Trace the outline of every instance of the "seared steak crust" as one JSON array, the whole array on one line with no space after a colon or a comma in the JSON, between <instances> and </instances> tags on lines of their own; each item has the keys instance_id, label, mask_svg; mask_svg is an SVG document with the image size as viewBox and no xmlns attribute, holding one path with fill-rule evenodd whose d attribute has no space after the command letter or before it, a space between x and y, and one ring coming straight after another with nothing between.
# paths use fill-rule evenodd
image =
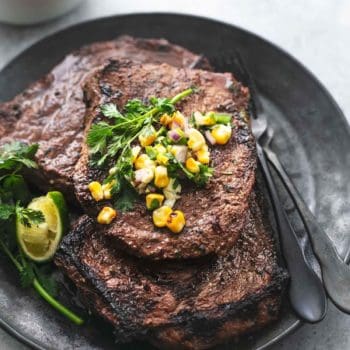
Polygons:
<instances>
[{"instance_id":1,"label":"seared steak crust","mask_svg":"<svg viewBox=\"0 0 350 350\"><path fill-rule=\"evenodd\" d=\"M114 61L100 71L88 82L85 90L90 108L87 113L93 122L101 120L99 105L104 102L113 101L121 110L129 99L135 98L146 99L151 96L173 96L191 86L196 86L200 91L182 101L177 107L188 117L195 111L209 111L228 112L233 115L233 131L231 139L225 146L212 147L211 156L214 175L205 188L197 188L192 184L183 185L183 194L175 205L184 212L186 219L186 226L181 234L175 235L167 230L155 228L151 216L143 203L136 204L132 211L118 214L117 218L112 224L99 227L101 233L117 238L121 246L126 248L133 254L154 259L166 259L193 258L210 254L223 254L229 251L236 241L243 226L249 198L255 179L256 162L254 141L247 122L248 91L228 73L214 73L206 71L190 69L179 69L168 65L136 64L126 61ZM84 210L94 216L106 202L95 203L88 189L89 182L104 179L108 169L99 170L90 166L87 146L85 145L74 176L76 195ZM105 86L111 92L108 97L104 92Z\"/></svg>"},{"instance_id":2,"label":"seared steak crust","mask_svg":"<svg viewBox=\"0 0 350 350\"><path fill-rule=\"evenodd\" d=\"M0 104L0 138L2 143L18 140L30 143L38 142L40 146L37 156L39 168L35 175L30 177L38 187L44 190L50 187L60 190L73 199L72 177L75 165L79 157L83 138L85 107L82 85L91 72L105 63L109 58L131 58L137 62L167 63L177 66L210 68L206 59L192 53L181 47L174 45L163 39L136 39L127 36L123 36L115 40L88 45L70 54L48 74L38 81L34 83L11 101Z\"/></svg>"},{"instance_id":3,"label":"seared steak crust","mask_svg":"<svg viewBox=\"0 0 350 350\"><path fill-rule=\"evenodd\" d=\"M277 318L279 310L282 290L287 278L286 274L277 264L272 240L262 219L262 214L252 194L245 228L235 246L227 256L214 258L208 260L155 263L126 255L116 248L111 240L98 231L92 219L84 215L78 222L69 235L65 237L56 256L56 262L77 285L83 299L89 308L115 326L115 331L119 340L124 341L141 337L167 348L205 349L228 339L257 329Z\"/></svg>"}]
</instances>

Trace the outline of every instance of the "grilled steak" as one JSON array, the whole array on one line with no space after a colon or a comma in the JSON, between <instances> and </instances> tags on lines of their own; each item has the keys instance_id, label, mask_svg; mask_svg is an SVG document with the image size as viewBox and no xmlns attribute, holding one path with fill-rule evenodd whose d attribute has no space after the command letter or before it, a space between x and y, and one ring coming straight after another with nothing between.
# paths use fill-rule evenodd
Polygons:
<instances>
[{"instance_id":1,"label":"grilled steak","mask_svg":"<svg viewBox=\"0 0 350 350\"><path fill-rule=\"evenodd\" d=\"M231 139L225 146L218 146L211 149L212 164L215 170L214 175L205 188L194 188L193 184L184 185L181 198L176 205L185 213L186 225L182 233L176 236L167 230L156 228L144 204L138 202L132 211L120 214L112 224L100 228L100 232L117 238L121 245L134 254L154 259L192 258L210 254L225 253L230 250L237 239L243 226L249 198L255 179L256 158L253 138L246 120L248 99L248 92L232 75L191 69L179 69L168 65L136 64L126 61L114 61L99 72L88 82L85 90L90 108L87 113L92 118L92 122L102 120L99 107L102 102L113 101L121 109L128 100L134 98L144 99L150 96L173 96L190 86L196 86L200 91L184 100L177 106L187 117L195 111L209 111L228 112L232 114L234 126ZM106 202L95 203L88 189L88 185L91 181L102 180L106 177L107 169L100 170L90 166L87 146L83 146L82 156L77 165L74 177L77 198L85 210L94 216ZM110 94L106 95L103 90L107 85Z\"/></svg>"},{"instance_id":2,"label":"grilled steak","mask_svg":"<svg viewBox=\"0 0 350 350\"><path fill-rule=\"evenodd\" d=\"M69 235L65 237L56 256L56 262L77 285L82 299L90 309L114 325L117 337L121 342L137 338L144 338L161 347L170 348L205 349L233 337L258 329L277 318L279 312L282 290L287 278L286 274L277 264L272 240L269 231L262 219L262 215L253 194L252 194L245 227L234 248L224 257L193 261L169 261L160 263L148 261L127 255L116 248L112 240L101 234L94 224L93 220L85 216L80 219Z\"/></svg>"},{"instance_id":3,"label":"grilled steak","mask_svg":"<svg viewBox=\"0 0 350 350\"><path fill-rule=\"evenodd\" d=\"M68 198L77 203L73 191L87 213L95 216L101 206L92 201L86 187L90 181L103 179L107 171L90 168L84 133L95 122L101 120L98 107L102 102L115 102L120 109L128 99L136 97L144 99L152 95L172 96L192 85L199 87L201 91L180 103L179 108L187 115L196 110L230 112L233 116L233 136L226 146L211 149L211 157L216 171L214 177L204 189L194 189L188 184L183 186L183 196L177 203L187 216L187 225L182 234L176 236L164 230L155 230L149 214L142 203L137 203L132 213L121 213L111 226L99 226L92 217L83 214L62 242L54 260L76 285L81 299L89 309L113 325L119 342L142 338L162 348L205 349L232 338L258 329L277 318L287 274L278 265L272 238L253 187L255 182L255 148L247 119L248 91L229 74L214 73L192 69L196 68L211 69L206 59L163 40L134 39L129 37L121 37L113 41L88 45L69 55L47 75L32 85L11 101L0 104L0 143L21 140L29 143L38 142L40 147L37 157L40 168L29 179L43 190L53 187L64 192Z\"/></svg>"},{"instance_id":4,"label":"grilled steak","mask_svg":"<svg viewBox=\"0 0 350 350\"><path fill-rule=\"evenodd\" d=\"M161 63L166 62L175 66L184 66L189 67L198 66L209 69L209 64L205 59L167 41L163 39L137 39L124 36L113 41L98 43L86 46L69 55L47 75L30 86L11 101L0 104L0 135L1 143L17 140L25 141L31 143L38 142L40 146L37 156L39 168L35 175L30 177L38 187L46 191L49 186L62 191L71 198L73 192L71 180L75 165L79 157L83 136L85 108L82 86L85 79L93 70L101 65L109 58L131 58L137 62L148 62Z\"/></svg>"}]
</instances>

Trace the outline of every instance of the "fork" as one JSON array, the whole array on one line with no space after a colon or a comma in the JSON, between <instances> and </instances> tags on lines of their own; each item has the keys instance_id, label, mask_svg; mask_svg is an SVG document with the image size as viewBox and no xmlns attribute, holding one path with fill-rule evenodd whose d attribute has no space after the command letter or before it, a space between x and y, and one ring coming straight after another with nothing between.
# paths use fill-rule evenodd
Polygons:
<instances>
[{"instance_id":1,"label":"fork","mask_svg":"<svg viewBox=\"0 0 350 350\"><path fill-rule=\"evenodd\" d=\"M319 262L322 271L323 283L329 297L338 308L346 313L350 314L350 269L344 260L340 257L334 244L326 233L318 223L317 220L305 202L284 168L276 154L270 146L273 136L273 129L267 125L266 115L259 99L256 86L247 69L244 75L247 75L247 82L252 95L253 109L253 114L260 116L256 119L253 119L253 129L256 128L259 133L259 142L268 161L274 168L288 192L294 203L305 227L311 242L313 250ZM241 62L242 70L244 70L244 66Z\"/></svg>"},{"instance_id":2,"label":"fork","mask_svg":"<svg viewBox=\"0 0 350 350\"><path fill-rule=\"evenodd\" d=\"M350 269L346 262L340 257L334 244L326 233L318 223L317 220L305 202L284 168L276 154L270 146L273 136L273 129L267 126L266 116L259 99L254 81L247 70L249 87L253 98L255 113L259 118L255 120L255 124L258 129L260 134L259 141L266 156L270 164L273 166L288 192L294 203L302 220L312 244L313 250L320 264L323 278L323 283L329 297L338 308L346 313L350 314Z\"/></svg>"},{"instance_id":3,"label":"fork","mask_svg":"<svg viewBox=\"0 0 350 350\"><path fill-rule=\"evenodd\" d=\"M290 195L296 207L310 238L314 252L317 257L321 267L323 282L328 295L335 305L341 310L346 313L350 314L350 268L346 263L339 255L335 246L326 233L318 223L315 217L309 208L305 203L302 197L294 184L289 177L283 166L280 162L275 152L270 148L270 144L273 137L273 131L269 126L265 133L263 149L269 162L272 164Z\"/></svg>"},{"instance_id":4,"label":"fork","mask_svg":"<svg viewBox=\"0 0 350 350\"><path fill-rule=\"evenodd\" d=\"M304 249L300 243L294 230L282 205L274 182L269 168L264 150L261 144L261 140L266 131L267 124L260 117L260 102L256 93L253 80L241 57L238 52L232 52L214 61L222 68L223 64L226 68L232 69L234 66L238 70L244 83L250 88L251 95L252 131L256 139L256 146L258 159L262 169L262 172L267 184L276 218L281 244L281 249L287 265L291 279L289 287L289 297L292 307L298 316L305 321L312 323L318 322L324 318L327 308L327 301L323 285L318 277L307 261Z\"/></svg>"}]
</instances>

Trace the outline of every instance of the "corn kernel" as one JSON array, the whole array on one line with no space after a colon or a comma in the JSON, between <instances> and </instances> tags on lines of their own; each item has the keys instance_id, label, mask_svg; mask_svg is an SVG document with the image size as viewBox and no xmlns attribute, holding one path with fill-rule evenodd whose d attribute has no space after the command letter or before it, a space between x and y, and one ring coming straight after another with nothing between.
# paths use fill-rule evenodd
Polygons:
<instances>
[{"instance_id":1,"label":"corn kernel","mask_svg":"<svg viewBox=\"0 0 350 350\"><path fill-rule=\"evenodd\" d=\"M167 224L168 219L171 213L172 213L172 209L170 207L166 206L163 206L153 211L153 215L152 216L154 225L158 227L165 227Z\"/></svg>"},{"instance_id":2,"label":"corn kernel","mask_svg":"<svg viewBox=\"0 0 350 350\"><path fill-rule=\"evenodd\" d=\"M203 123L202 125L206 126L210 126L215 124L215 120L213 116L210 113L209 115L205 115L203 119Z\"/></svg>"},{"instance_id":3,"label":"corn kernel","mask_svg":"<svg viewBox=\"0 0 350 350\"><path fill-rule=\"evenodd\" d=\"M200 170L198 163L195 159L191 158L188 158L186 161L186 166L187 170L188 170L193 173L198 173Z\"/></svg>"},{"instance_id":4,"label":"corn kernel","mask_svg":"<svg viewBox=\"0 0 350 350\"><path fill-rule=\"evenodd\" d=\"M158 153L166 153L166 148L161 144L157 144L152 148Z\"/></svg>"},{"instance_id":5,"label":"corn kernel","mask_svg":"<svg viewBox=\"0 0 350 350\"><path fill-rule=\"evenodd\" d=\"M107 183L102 185L102 187L104 199L111 199L112 196L111 191L116 182L116 180L113 180Z\"/></svg>"},{"instance_id":6,"label":"corn kernel","mask_svg":"<svg viewBox=\"0 0 350 350\"><path fill-rule=\"evenodd\" d=\"M171 129L177 128L184 129L186 122L185 116L181 113L182 112L177 111L172 114L171 123Z\"/></svg>"},{"instance_id":7,"label":"corn kernel","mask_svg":"<svg viewBox=\"0 0 350 350\"><path fill-rule=\"evenodd\" d=\"M168 176L167 169L166 167L162 166L157 166L155 169L155 176L154 183L158 188L162 188L167 186L168 185L170 180Z\"/></svg>"},{"instance_id":8,"label":"corn kernel","mask_svg":"<svg viewBox=\"0 0 350 350\"><path fill-rule=\"evenodd\" d=\"M100 224L109 224L116 218L117 214L116 210L110 207L103 207L99 214L98 213L97 222Z\"/></svg>"},{"instance_id":9,"label":"corn kernel","mask_svg":"<svg viewBox=\"0 0 350 350\"><path fill-rule=\"evenodd\" d=\"M144 131L139 137L139 141L142 147L145 147L151 145L155 140L157 135L156 131L153 126L151 126Z\"/></svg>"},{"instance_id":10,"label":"corn kernel","mask_svg":"<svg viewBox=\"0 0 350 350\"><path fill-rule=\"evenodd\" d=\"M164 195L155 193L151 193L146 196L146 205L147 209L152 210L159 208L162 204L164 200Z\"/></svg>"},{"instance_id":11,"label":"corn kernel","mask_svg":"<svg viewBox=\"0 0 350 350\"><path fill-rule=\"evenodd\" d=\"M189 148L193 150L193 151L197 151L206 144L205 141L204 137L201 133L201 132L196 129L192 128L190 129L189 129L187 133L189 138L188 143Z\"/></svg>"},{"instance_id":12,"label":"corn kernel","mask_svg":"<svg viewBox=\"0 0 350 350\"><path fill-rule=\"evenodd\" d=\"M147 168L151 168L155 167L155 162L149 158L150 157L146 154L142 154L138 156L135 162L135 168L138 169Z\"/></svg>"},{"instance_id":13,"label":"corn kernel","mask_svg":"<svg viewBox=\"0 0 350 350\"><path fill-rule=\"evenodd\" d=\"M92 196L95 201L99 201L103 200L104 196L102 186L99 182L95 181L93 181L88 185L88 189L89 189Z\"/></svg>"},{"instance_id":14,"label":"corn kernel","mask_svg":"<svg viewBox=\"0 0 350 350\"><path fill-rule=\"evenodd\" d=\"M199 112L195 112L194 115L195 122L197 126L210 126L215 124L215 119L213 113L208 113L205 115L203 115Z\"/></svg>"},{"instance_id":15,"label":"corn kernel","mask_svg":"<svg viewBox=\"0 0 350 350\"><path fill-rule=\"evenodd\" d=\"M167 219L166 225L172 232L177 233L181 232L182 231L184 227L186 222L185 221L184 213L183 212L179 210L174 210L168 217L168 221Z\"/></svg>"},{"instance_id":16,"label":"corn kernel","mask_svg":"<svg viewBox=\"0 0 350 350\"><path fill-rule=\"evenodd\" d=\"M165 154L161 153L159 153L156 158L157 163L161 165L167 165L169 161L168 155L167 157Z\"/></svg>"},{"instance_id":17,"label":"corn kernel","mask_svg":"<svg viewBox=\"0 0 350 350\"><path fill-rule=\"evenodd\" d=\"M172 120L171 116L170 116L167 114L163 114L160 118L160 123L165 126L169 125Z\"/></svg>"},{"instance_id":18,"label":"corn kernel","mask_svg":"<svg viewBox=\"0 0 350 350\"><path fill-rule=\"evenodd\" d=\"M141 147L138 145L134 146L133 146L131 150L132 156L132 162L134 163L137 158L138 157L141 150Z\"/></svg>"},{"instance_id":19,"label":"corn kernel","mask_svg":"<svg viewBox=\"0 0 350 350\"><path fill-rule=\"evenodd\" d=\"M203 164L209 164L210 160L210 155L207 144L195 153L196 156L198 161Z\"/></svg>"},{"instance_id":20,"label":"corn kernel","mask_svg":"<svg viewBox=\"0 0 350 350\"><path fill-rule=\"evenodd\" d=\"M216 125L211 132L211 134L214 138L217 144L223 145L226 144L229 140L231 136L232 132L231 126L220 124L221 125Z\"/></svg>"}]
</instances>

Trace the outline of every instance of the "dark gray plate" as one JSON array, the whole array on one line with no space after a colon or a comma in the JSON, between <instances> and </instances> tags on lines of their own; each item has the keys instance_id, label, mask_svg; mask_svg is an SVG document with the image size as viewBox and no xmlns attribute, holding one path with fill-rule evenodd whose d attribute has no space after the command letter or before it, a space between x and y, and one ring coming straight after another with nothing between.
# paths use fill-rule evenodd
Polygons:
<instances>
[{"instance_id":1,"label":"dark gray plate","mask_svg":"<svg viewBox=\"0 0 350 350\"><path fill-rule=\"evenodd\" d=\"M211 20L190 16L162 14L141 14L105 18L76 25L44 39L25 51L11 62L0 74L0 100L4 101L11 98L29 84L47 72L68 53L82 45L95 41L111 39L121 34L127 34L144 37L164 37L173 42L205 55L209 58L226 51L231 47L238 49L245 57L260 90L270 117L271 122L276 132L274 147L308 203L335 243L343 257L347 254L350 242L350 237L345 230L350 224L349 202L350 194L350 159L349 155L350 145L349 128L342 113L332 98L317 80L298 62L275 46L252 34L236 27ZM5 264L0 263L0 323L3 327L26 343L38 349L117 349L107 340L108 336L99 334L96 324L78 328L69 323L29 291L25 291L18 287L17 277ZM261 349L276 341L298 327L301 323L286 306L280 321L252 338L240 346L245 349ZM140 343L134 347L141 348Z\"/></svg>"}]
</instances>

